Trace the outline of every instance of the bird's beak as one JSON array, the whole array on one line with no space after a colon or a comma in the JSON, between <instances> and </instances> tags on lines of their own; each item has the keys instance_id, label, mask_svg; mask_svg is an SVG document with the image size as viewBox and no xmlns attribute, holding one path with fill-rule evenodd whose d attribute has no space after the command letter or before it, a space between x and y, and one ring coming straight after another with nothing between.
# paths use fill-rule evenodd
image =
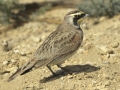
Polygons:
<instances>
[{"instance_id":1,"label":"bird's beak","mask_svg":"<svg viewBox=\"0 0 120 90\"><path fill-rule=\"evenodd\" d=\"M90 16L91 15L87 14L84 16L85 18Z\"/></svg>"},{"instance_id":2,"label":"bird's beak","mask_svg":"<svg viewBox=\"0 0 120 90\"><path fill-rule=\"evenodd\" d=\"M77 22L79 25L83 20L83 19L89 16L89 14L87 14L82 18L80 18Z\"/></svg>"},{"instance_id":3,"label":"bird's beak","mask_svg":"<svg viewBox=\"0 0 120 90\"><path fill-rule=\"evenodd\" d=\"M77 21L78 25L80 25L84 18L88 17L89 15L90 14L86 14L83 18L81 18Z\"/></svg>"}]
</instances>

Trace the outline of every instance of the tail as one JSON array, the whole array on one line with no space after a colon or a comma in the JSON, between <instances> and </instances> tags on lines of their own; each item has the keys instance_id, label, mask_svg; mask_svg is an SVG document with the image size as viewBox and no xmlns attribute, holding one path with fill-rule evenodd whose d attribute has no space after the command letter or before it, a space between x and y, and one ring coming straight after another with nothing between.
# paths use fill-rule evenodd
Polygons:
<instances>
[{"instance_id":1,"label":"tail","mask_svg":"<svg viewBox=\"0 0 120 90\"><path fill-rule=\"evenodd\" d=\"M19 69L13 74L9 77L7 81L8 81L8 82L12 80L16 77L21 74L21 68Z\"/></svg>"},{"instance_id":2,"label":"tail","mask_svg":"<svg viewBox=\"0 0 120 90\"><path fill-rule=\"evenodd\" d=\"M7 81L9 82L10 81L17 77L18 75L22 75L28 72L34 67L35 63L34 60L33 62L29 62L24 65L20 68L14 73L9 77Z\"/></svg>"}]
</instances>

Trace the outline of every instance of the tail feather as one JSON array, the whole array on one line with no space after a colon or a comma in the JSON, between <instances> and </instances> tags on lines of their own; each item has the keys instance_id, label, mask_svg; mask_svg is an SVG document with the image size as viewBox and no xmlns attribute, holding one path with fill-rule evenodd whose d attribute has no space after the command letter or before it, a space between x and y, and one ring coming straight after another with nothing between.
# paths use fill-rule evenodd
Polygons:
<instances>
[{"instance_id":1,"label":"tail feather","mask_svg":"<svg viewBox=\"0 0 120 90\"><path fill-rule=\"evenodd\" d=\"M27 64L23 65L24 66L20 68L14 73L9 77L7 81L9 82L10 81L17 77L18 75L22 75L30 71L34 66L35 62L28 62Z\"/></svg>"},{"instance_id":2,"label":"tail feather","mask_svg":"<svg viewBox=\"0 0 120 90\"><path fill-rule=\"evenodd\" d=\"M12 80L19 75L20 75L21 71L21 68L19 69L13 74L11 74L13 75L9 77L7 81L8 81L8 82Z\"/></svg>"},{"instance_id":3,"label":"tail feather","mask_svg":"<svg viewBox=\"0 0 120 90\"><path fill-rule=\"evenodd\" d=\"M49 62L45 59L46 60L42 60L32 59L32 60L25 64L13 74L9 77L7 81L9 82L10 81L17 77L18 75L22 75L30 71L33 67L37 68L41 66L45 65L50 62L50 59Z\"/></svg>"}]
</instances>

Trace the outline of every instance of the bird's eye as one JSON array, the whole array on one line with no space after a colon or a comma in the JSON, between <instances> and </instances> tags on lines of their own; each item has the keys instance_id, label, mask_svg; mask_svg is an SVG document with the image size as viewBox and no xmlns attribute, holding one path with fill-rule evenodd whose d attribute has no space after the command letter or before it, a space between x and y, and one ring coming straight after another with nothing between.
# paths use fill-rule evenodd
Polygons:
<instances>
[{"instance_id":1,"label":"bird's eye","mask_svg":"<svg viewBox=\"0 0 120 90\"><path fill-rule=\"evenodd\" d=\"M76 18L79 16L77 15L73 16Z\"/></svg>"},{"instance_id":2,"label":"bird's eye","mask_svg":"<svg viewBox=\"0 0 120 90\"><path fill-rule=\"evenodd\" d=\"M85 16L84 12L82 15L81 13L81 17L84 17Z\"/></svg>"}]
</instances>

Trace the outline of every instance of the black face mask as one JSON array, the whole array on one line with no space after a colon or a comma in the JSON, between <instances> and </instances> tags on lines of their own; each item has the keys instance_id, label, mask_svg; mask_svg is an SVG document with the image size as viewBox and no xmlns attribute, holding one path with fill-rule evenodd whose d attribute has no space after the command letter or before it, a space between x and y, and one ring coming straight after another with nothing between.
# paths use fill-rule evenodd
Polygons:
<instances>
[{"instance_id":1,"label":"black face mask","mask_svg":"<svg viewBox=\"0 0 120 90\"><path fill-rule=\"evenodd\" d=\"M86 14L83 14L79 15L75 15L73 19L74 26L75 24L77 27L78 23L77 25L77 20L84 17L85 15Z\"/></svg>"}]
</instances>

